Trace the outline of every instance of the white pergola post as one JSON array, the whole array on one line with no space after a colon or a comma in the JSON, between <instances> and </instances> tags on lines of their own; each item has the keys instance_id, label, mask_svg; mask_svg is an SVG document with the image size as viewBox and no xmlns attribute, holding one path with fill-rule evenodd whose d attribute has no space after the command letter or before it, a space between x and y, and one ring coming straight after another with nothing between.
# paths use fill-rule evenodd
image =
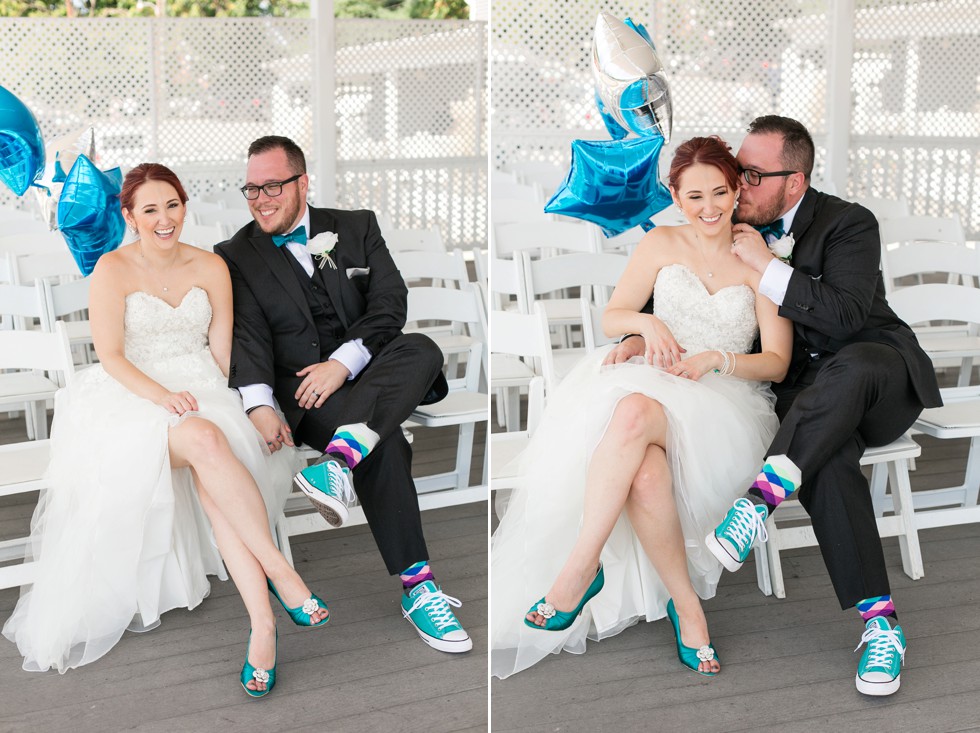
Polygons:
<instances>
[{"instance_id":1,"label":"white pergola post","mask_svg":"<svg viewBox=\"0 0 980 733\"><path fill-rule=\"evenodd\" d=\"M827 144L825 179L834 185L838 194L843 197L847 196L848 159L852 105L851 86L851 75L854 45L854 0L831 0L828 20L830 41L826 102Z\"/></svg>"},{"instance_id":2,"label":"white pergola post","mask_svg":"<svg viewBox=\"0 0 980 733\"><path fill-rule=\"evenodd\" d=\"M309 5L314 25L313 78L314 82L313 105L313 139L315 164L313 172L316 178L316 204L322 206L336 206L336 125L335 102L336 70L335 55L336 51L334 10L332 2L314 2Z\"/></svg>"}]
</instances>

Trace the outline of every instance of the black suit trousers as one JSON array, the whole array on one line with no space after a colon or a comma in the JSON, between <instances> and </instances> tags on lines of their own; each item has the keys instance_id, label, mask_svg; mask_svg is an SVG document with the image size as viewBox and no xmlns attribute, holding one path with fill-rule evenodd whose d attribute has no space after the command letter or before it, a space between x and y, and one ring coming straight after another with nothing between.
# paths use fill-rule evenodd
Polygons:
<instances>
[{"instance_id":1,"label":"black suit trousers","mask_svg":"<svg viewBox=\"0 0 980 733\"><path fill-rule=\"evenodd\" d=\"M792 387L777 386L777 412L781 423L768 455L786 454L802 471L802 484L796 496L810 515L821 552L842 608L850 608L862 599L891 594L868 483L861 471L859 461L866 447L886 445L904 434L922 410L901 355L888 345L873 343L856 343L845 346L837 353L810 363Z\"/></svg>"},{"instance_id":2,"label":"black suit trousers","mask_svg":"<svg viewBox=\"0 0 980 733\"><path fill-rule=\"evenodd\" d=\"M356 378L345 383L318 408L309 409L294 430L295 438L322 452L340 425L365 423L380 436L379 444L352 470L353 484L371 530L390 574L397 574L416 562L429 559L423 532L417 496L411 474L412 449L399 428L423 398L442 366L443 356L438 346L423 334L403 334L388 342Z\"/></svg>"}]
</instances>

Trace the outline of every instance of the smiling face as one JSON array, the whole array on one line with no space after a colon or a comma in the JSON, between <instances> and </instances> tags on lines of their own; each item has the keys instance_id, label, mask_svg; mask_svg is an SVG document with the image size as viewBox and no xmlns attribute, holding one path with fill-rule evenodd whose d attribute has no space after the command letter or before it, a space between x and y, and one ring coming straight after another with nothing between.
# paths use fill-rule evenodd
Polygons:
<instances>
[{"instance_id":1,"label":"smiling face","mask_svg":"<svg viewBox=\"0 0 980 733\"><path fill-rule=\"evenodd\" d=\"M164 181L149 179L135 190L132 209L123 209L124 216L128 224L135 229L142 243L152 244L163 249L171 249L178 241L185 218L186 210L175 188L170 184Z\"/></svg>"},{"instance_id":2,"label":"smiling face","mask_svg":"<svg viewBox=\"0 0 980 733\"><path fill-rule=\"evenodd\" d=\"M304 173L294 182L283 184L281 193L276 197L269 196L260 188L258 198L248 201L250 211L261 229L268 235L289 233L303 216L309 182L308 176ZM279 182L292 178L297 172L290 167L285 151L279 147L265 152L255 154L248 159L246 175L246 185L260 186L272 182Z\"/></svg>"},{"instance_id":3,"label":"smiling face","mask_svg":"<svg viewBox=\"0 0 980 733\"><path fill-rule=\"evenodd\" d=\"M739 201L738 220L755 226L769 224L777 219L794 206L804 192L804 177L802 173L795 173L787 176L764 177L758 186L750 186L740 177L741 192ZM745 137L736 157L741 169L753 169L763 173L786 170L783 160L783 137L778 132L749 134Z\"/></svg>"},{"instance_id":4,"label":"smiling face","mask_svg":"<svg viewBox=\"0 0 980 733\"><path fill-rule=\"evenodd\" d=\"M736 191L729 186L723 172L714 165L699 163L690 166L681 174L677 188L671 187L671 193L675 203L697 231L709 237L730 226L736 198Z\"/></svg>"}]
</instances>

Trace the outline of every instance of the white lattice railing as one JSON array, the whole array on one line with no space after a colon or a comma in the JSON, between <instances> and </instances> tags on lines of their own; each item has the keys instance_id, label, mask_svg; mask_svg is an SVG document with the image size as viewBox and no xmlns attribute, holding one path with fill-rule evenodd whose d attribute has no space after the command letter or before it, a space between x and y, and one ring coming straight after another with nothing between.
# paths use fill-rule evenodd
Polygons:
<instances>
[{"instance_id":1,"label":"white lattice railing","mask_svg":"<svg viewBox=\"0 0 980 733\"><path fill-rule=\"evenodd\" d=\"M795 117L808 126L818 145L817 177L822 177L829 158L846 162L838 187L840 195L904 195L916 213L961 216L972 237L980 239L980 166L980 4L973 0L816 0L804 3L797 0L704 0L697 2L606 0L544 0L531 4L518 0L494 0L492 25L493 115L492 165L501 168L530 159L568 165L568 143L575 138L608 138L595 109L589 57L590 42L599 9L646 24L668 73L674 104L674 144L696 134L714 133L736 145L753 117L773 113ZM833 81L843 78L845 88L833 93ZM847 56L835 56L831 50L847 47ZM853 9L845 18L841 8ZM670 160L669 148L661 162Z\"/></svg>"},{"instance_id":2,"label":"white lattice railing","mask_svg":"<svg viewBox=\"0 0 980 733\"><path fill-rule=\"evenodd\" d=\"M487 104L486 23L459 21L336 20L335 29L335 72L334 119L316 122L315 24L309 19L232 19L66 19L0 18L0 46L3 50L2 82L35 113L46 141L92 125L102 167L129 167L150 159L174 167L193 198L241 186L248 143L265 134L282 134L293 138L306 152L311 173L322 154L336 157L337 206L383 210L396 220L439 227L448 243L460 247L486 246L486 108ZM333 124L338 132L336 150L315 150L314 124ZM0 204L34 208L29 195L16 202L5 188L0 193Z\"/></svg>"}]
</instances>

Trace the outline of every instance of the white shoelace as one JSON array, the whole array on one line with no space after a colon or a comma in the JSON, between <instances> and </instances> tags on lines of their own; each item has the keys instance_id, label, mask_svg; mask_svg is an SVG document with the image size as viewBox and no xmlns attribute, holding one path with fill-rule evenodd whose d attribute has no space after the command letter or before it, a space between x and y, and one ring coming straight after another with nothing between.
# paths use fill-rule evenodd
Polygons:
<instances>
[{"instance_id":1,"label":"white shoelace","mask_svg":"<svg viewBox=\"0 0 980 733\"><path fill-rule=\"evenodd\" d=\"M891 629L883 629L873 626L866 629L861 638L860 642L854 651L858 651L863 644L867 643L869 648L868 657L868 667L883 666L888 666L890 662L891 647L899 654L904 664L905 648L900 639L898 631Z\"/></svg>"},{"instance_id":2,"label":"white shoelace","mask_svg":"<svg viewBox=\"0 0 980 733\"><path fill-rule=\"evenodd\" d=\"M435 592L424 592L416 597L411 607L406 613L410 614L421 607L427 606L425 610L436 627L440 631L447 626L458 623L450 607L461 607L461 601L444 593L440 590Z\"/></svg>"},{"instance_id":3,"label":"white shoelace","mask_svg":"<svg viewBox=\"0 0 980 733\"><path fill-rule=\"evenodd\" d=\"M764 519L755 509L756 504L743 497L736 500L734 504L736 511L726 531L726 535L730 535L732 539L738 543L740 552L751 546L756 532L761 543L767 542L768 536Z\"/></svg>"},{"instance_id":4,"label":"white shoelace","mask_svg":"<svg viewBox=\"0 0 980 733\"><path fill-rule=\"evenodd\" d=\"M353 490L349 476L345 474L343 469L336 461L331 461L327 463L328 475L328 479L331 489L337 496L342 501L349 507L354 503L356 496Z\"/></svg>"}]
</instances>

